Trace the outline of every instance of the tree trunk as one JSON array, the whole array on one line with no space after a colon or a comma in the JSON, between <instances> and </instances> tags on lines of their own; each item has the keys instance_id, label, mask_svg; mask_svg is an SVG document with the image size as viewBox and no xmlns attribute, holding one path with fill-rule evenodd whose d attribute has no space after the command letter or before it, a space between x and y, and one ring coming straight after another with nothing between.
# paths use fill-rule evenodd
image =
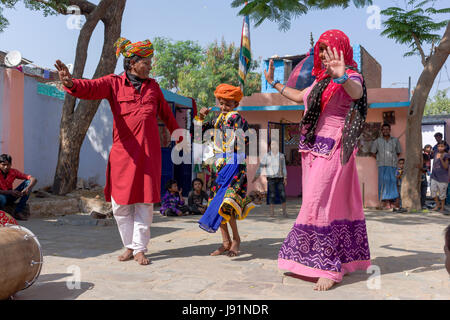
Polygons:
<instances>
[{"instance_id":1,"label":"tree trunk","mask_svg":"<svg viewBox=\"0 0 450 320\"><path fill-rule=\"evenodd\" d=\"M88 129L101 101L99 100L81 100L75 109L76 99L67 94L64 102L60 128L60 140L57 165L53 185L53 193L61 195L73 191L76 187L78 172L80 150ZM74 78L81 78L87 58L87 49L92 33L100 18L103 22L105 27L104 38L104 43L100 59L93 78L98 78L114 72L117 62L113 45L120 36L121 32L121 23L126 0L102 0L94 11L88 15L87 20L81 31L78 39L77 50L73 74ZM95 11L102 8L103 12Z\"/></svg>"},{"instance_id":2,"label":"tree trunk","mask_svg":"<svg viewBox=\"0 0 450 320\"><path fill-rule=\"evenodd\" d=\"M421 209L420 194L420 180L421 172L419 168L422 168L422 120L426 102L435 79L450 54L450 23L448 23L446 30L442 39L434 54L428 59L418 81L412 97L408 114L406 132L406 148L405 175L402 182L402 190L401 194L403 206L411 211L416 211Z\"/></svg>"}]
</instances>

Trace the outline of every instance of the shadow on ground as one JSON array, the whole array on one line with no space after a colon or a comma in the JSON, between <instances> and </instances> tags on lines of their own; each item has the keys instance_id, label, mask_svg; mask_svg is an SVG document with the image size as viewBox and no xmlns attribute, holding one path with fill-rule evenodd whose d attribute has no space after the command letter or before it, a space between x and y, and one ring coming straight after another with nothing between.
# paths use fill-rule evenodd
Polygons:
<instances>
[{"instance_id":1,"label":"shadow on ground","mask_svg":"<svg viewBox=\"0 0 450 320\"><path fill-rule=\"evenodd\" d=\"M41 275L36 282L30 287L15 294L14 300L71 300L75 299L88 290L92 290L94 287L94 283L84 282L79 282L76 287L72 279L69 278L65 281L53 282L56 280L72 276L72 274L63 274L51 274Z\"/></svg>"},{"instance_id":2,"label":"shadow on ground","mask_svg":"<svg viewBox=\"0 0 450 320\"><path fill-rule=\"evenodd\" d=\"M450 217L437 213L402 213L400 214L391 212L381 211L366 211L365 216L366 220L377 221L385 223L401 225L416 225L432 223L440 224L447 226L450 222Z\"/></svg>"},{"instance_id":3,"label":"shadow on ground","mask_svg":"<svg viewBox=\"0 0 450 320\"><path fill-rule=\"evenodd\" d=\"M47 220L35 219L31 219L20 224L32 231L40 242L44 256L54 256L79 259L95 257L115 252L122 249L123 245L118 231L117 226L100 227L90 226L77 226L67 225L59 226L54 222ZM153 238L175 232L182 229L177 227L167 227L159 226L154 224L151 228L151 234ZM105 232L109 233L108 237L104 236Z\"/></svg>"},{"instance_id":4,"label":"shadow on ground","mask_svg":"<svg viewBox=\"0 0 450 320\"><path fill-rule=\"evenodd\" d=\"M273 260L278 257L278 252L284 239L285 238L266 238L257 240L243 241L241 244L241 251L240 256L231 258L229 258L235 261L248 261L256 259L266 259ZM170 258L182 258L196 256L204 256L209 257L210 253L217 249L221 245L219 238L217 244L198 245L180 248L164 250L149 255L150 260L162 260Z\"/></svg>"}]
</instances>

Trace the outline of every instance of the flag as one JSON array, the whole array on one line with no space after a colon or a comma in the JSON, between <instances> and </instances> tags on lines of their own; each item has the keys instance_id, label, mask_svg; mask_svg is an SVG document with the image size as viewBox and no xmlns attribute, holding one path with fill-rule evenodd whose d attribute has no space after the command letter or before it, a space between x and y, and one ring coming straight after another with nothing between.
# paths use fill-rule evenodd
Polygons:
<instances>
[{"instance_id":1,"label":"flag","mask_svg":"<svg viewBox=\"0 0 450 320\"><path fill-rule=\"evenodd\" d=\"M249 17L245 15L243 22L242 32L241 37L241 43L239 59L239 79L241 84L241 88L243 88L248 70L249 70L251 61L250 35L250 30Z\"/></svg>"}]
</instances>

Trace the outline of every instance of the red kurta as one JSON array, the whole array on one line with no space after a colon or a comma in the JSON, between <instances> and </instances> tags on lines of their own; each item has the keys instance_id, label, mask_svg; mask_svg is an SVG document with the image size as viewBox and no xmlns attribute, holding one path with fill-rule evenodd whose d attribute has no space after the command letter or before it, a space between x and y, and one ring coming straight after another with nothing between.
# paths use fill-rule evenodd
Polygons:
<instances>
[{"instance_id":1,"label":"red kurta","mask_svg":"<svg viewBox=\"0 0 450 320\"><path fill-rule=\"evenodd\" d=\"M161 164L161 151L157 115L165 123L171 133L179 127L170 107L166 101L158 84L154 79L146 79L142 84L140 93L135 89L124 73L121 77L113 74L100 78L91 80L79 79L72 79L74 86L70 88L64 88L68 93L78 98L90 100L108 99L114 119L113 126L113 144L110 153L106 173L106 183L104 191L106 201L111 201L111 195L117 204L124 205L138 203L153 203L160 202Z\"/></svg>"}]
</instances>

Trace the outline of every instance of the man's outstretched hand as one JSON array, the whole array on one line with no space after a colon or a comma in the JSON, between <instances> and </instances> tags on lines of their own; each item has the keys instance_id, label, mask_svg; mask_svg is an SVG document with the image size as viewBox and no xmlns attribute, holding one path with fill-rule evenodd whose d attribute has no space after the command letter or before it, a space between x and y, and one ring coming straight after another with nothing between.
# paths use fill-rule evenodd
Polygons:
<instances>
[{"instance_id":1,"label":"man's outstretched hand","mask_svg":"<svg viewBox=\"0 0 450 320\"><path fill-rule=\"evenodd\" d=\"M69 88L71 88L73 85L72 76L69 71L69 70L65 64L61 61L60 60L56 60L56 64L54 65L58 71L60 81L62 81L63 85Z\"/></svg>"}]
</instances>

